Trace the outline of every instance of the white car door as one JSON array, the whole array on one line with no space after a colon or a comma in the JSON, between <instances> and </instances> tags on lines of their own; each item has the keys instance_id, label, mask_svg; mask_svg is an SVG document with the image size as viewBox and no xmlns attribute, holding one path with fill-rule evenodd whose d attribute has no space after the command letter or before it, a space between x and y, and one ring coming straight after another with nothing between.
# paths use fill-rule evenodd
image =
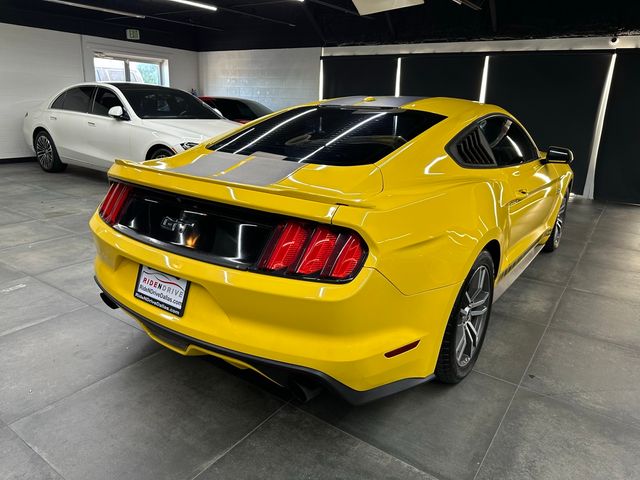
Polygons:
<instances>
[{"instance_id":1,"label":"white car door","mask_svg":"<svg viewBox=\"0 0 640 480\"><path fill-rule=\"evenodd\" d=\"M88 158L86 146L87 124L93 93L96 87L90 86L73 87L67 91L63 103L62 110L48 112L49 122L56 125L52 130L52 136L60 156L76 163L88 163Z\"/></svg>"},{"instance_id":2,"label":"white car door","mask_svg":"<svg viewBox=\"0 0 640 480\"><path fill-rule=\"evenodd\" d=\"M86 147L88 160L91 164L103 169L109 168L116 158L125 159L131 159L130 141L132 128L130 121L112 118L108 114L109 109L115 106L125 107L114 91L105 87L97 87L96 93L91 112L87 119L88 130L86 140Z\"/></svg>"}]
</instances>

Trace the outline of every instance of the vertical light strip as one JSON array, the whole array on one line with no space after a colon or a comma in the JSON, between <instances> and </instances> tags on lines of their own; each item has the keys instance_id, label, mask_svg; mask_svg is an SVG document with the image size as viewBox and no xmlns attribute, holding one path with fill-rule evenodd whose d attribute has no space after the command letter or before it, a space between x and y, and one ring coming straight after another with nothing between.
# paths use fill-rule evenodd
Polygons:
<instances>
[{"instance_id":1,"label":"vertical light strip","mask_svg":"<svg viewBox=\"0 0 640 480\"><path fill-rule=\"evenodd\" d=\"M395 97L399 97L400 95L400 89L401 73L402 57L398 57L397 60L396 78L395 81Z\"/></svg>"},{"instance_id":2,"label":"vertical light strip","mask_svg":"<svg viewBox=\"0 0 640 480\"><path fill-rule=\"evenodd\" d=\"M489 70L489 66L490 56L486 55L485 57L482 76L480 93L479 96L479 103L485 103L488 78Z\"/></svg>"},{"instance_id":3,"label":"vertical light strip","mask_svg":"<svg viewBox=\"0 0 640 480\"><path fill-rule=\"evenodd\" d=\"M323 66L323 60L321 57L320 61L319 76L319 87L318 98L319 100L323 100L323 87L324 83Z\"/></svg>"},{"instance_id":4,"label":"vertical light strip","mask_svg":"<svg viewBox=\"0 0 640 480\"><path fill-rule=\"evenodd\" d=\"M587 199L593 199L594 195L595 174L597 159L607 106L617 55L615 52L611 58L610 64L602 92L595 126L588 167L583 194Z\"/></svg>"}]
</instances>

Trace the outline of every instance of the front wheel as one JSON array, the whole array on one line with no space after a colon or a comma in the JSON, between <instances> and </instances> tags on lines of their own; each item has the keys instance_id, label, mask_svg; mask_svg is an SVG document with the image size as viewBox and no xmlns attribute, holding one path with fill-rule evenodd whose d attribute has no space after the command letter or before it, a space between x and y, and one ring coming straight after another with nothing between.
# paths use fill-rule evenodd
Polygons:
<instances>
[{"instance_id":1,"label":"front wheel","mask_svg":"<svg viewBox=\"0 0 640 480\"><path fill-rule=\"evenodd\" d=\"M551 252L558 248L561 240L565 220L568 201L569 192L568 190L563 198L551 235L545 244L542 250L545 252Z\"/></svg>"},{"instance_id":2,"label":"front wheel","mask_svg":"<svg viewBox=\"0 0 640 480\"><path fill-rule=\"evenodd\" d=\"M483 251L478 257L461 288L450 316L443 339L435 372L437 378L444 383L458 383L470 373L481 349L484 339L489 319L493 297L494 277L494 264L491 256L488 251Z\"/></svg>"}]
</instances>

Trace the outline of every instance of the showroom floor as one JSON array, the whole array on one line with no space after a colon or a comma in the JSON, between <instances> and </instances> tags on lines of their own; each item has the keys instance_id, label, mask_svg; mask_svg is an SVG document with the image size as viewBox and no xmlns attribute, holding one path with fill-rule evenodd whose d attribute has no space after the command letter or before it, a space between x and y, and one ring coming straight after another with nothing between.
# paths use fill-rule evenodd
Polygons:
<instances>
[{"instance_id":1,"label":"showroom floor","mask_svg":"<svg viewBox=\"0 0 640 480\"><path fill-rule=\"evenodd\" d=\"M569 479L630 479L640 475L640 208L574 200L569 208L565 239L556 254L541 255L495 306L487 340L473 374L456 387L432 383L362 407L352 407L326 394L302 407L258 378L210 359L182 357L157 346L125 315L102 305L92 278L93 245L86 222L106 191L105 175L75 168L59 175L44 174L35 163L0 164L0 478L51 479L291 479L308 478Z\"/></svg>"}]
</instances>

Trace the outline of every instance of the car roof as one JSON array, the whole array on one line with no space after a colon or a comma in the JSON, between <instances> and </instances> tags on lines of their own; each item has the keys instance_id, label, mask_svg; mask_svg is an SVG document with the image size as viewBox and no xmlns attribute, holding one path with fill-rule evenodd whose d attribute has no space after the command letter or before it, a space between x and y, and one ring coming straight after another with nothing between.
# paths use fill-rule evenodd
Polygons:
<instances>
[{"instance_id":1,"label":"car roof","mask_svg":"<svg viewBox=\"0 0 640 480\"><path fill-rule=\"evenodd\" d=\"M443 115L447 117L473 117L482 116L491 113L501 113L508 114L507 111L495 105L482 103L475 101L463 99L446 97L395 96L349 96L318 101L317 105L336 106L343 106L389 108L399 108L426 111Z\"/></svg>"}]
</instances>

